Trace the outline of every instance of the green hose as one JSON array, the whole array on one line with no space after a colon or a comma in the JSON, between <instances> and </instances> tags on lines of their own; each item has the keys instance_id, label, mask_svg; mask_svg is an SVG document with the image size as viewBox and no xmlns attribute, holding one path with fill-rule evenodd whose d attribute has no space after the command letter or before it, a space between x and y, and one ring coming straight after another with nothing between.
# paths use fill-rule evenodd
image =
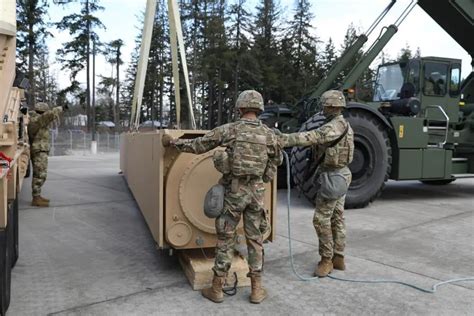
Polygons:
<instances>
[{"instance_id":1,"label":"green hose","mask_svg":"<svg viewBox=\"0 0 474 316\"><path fill-rule=\"evenodd\" d=\"M426 293L435 293L438 287L442 285L456 282L467 281L474 281L474 277L470 277L453 279L437 283L433 285L431 289L424 288L408 283L402 281L394 280L376 279L372 280L356 279L349 279L337 277L330 275L327 276L330 278L336 280L355 283L387 283L404 285ZM291 230L291 222L290 211L291 201L291 197L290 170L290 164L288 154L284 151L282 151L285 158L287 175L287 209L288 229L289 251L291 266L293 272L300 280L305 281L311 281L319 279L319 277L305 277L298 273L295 267L294 262L292 245Z\"/></svg>"}]
</instances>

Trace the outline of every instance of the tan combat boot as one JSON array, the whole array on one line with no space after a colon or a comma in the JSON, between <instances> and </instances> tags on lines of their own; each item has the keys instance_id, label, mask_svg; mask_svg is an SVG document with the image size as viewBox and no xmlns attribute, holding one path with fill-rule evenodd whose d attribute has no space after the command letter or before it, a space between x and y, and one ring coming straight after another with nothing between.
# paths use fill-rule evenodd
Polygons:
<instances>
[{"instance_id":1,"label":"tan combat boot","mask_svg":"<svg viewBox=\"0 0 474 316\"><path fill-rule=\"evenodd\" d=\"M332 261L333 264L333 268L337 270L341 270L343 271L345 270L345 266L344 257L343 255L335 254L334 255Z\"/></svg>"},{"instance_id":2,"label":"tan combat boot","mask_svg":"<svg viewBox=\"0 0 474 316\"><path fill-rule=\"evenodd\" d=\"M212 301L216 303L220 303L224 301L223 293L222 289L225 281L225 277L224 276L220 277L221 276L214 275L212 282L212 286L210 288L204 289L202 291L202 295Z\"/></svg>"},{"instance_id":3,"label":"tan combat boot","mask_svg":"<svg viewBox=\"0 0 474 316\"><path fill-rule=\"evenodd\" d=\"M320 277L325 277L332 272L333 268L333 264L331 259L330 258L322 257L321 261L319 262L315 272L314 275Z\"/></svg>"},{"instance_id":4,"label":"tan combat boot","mask_svg":"<svg viewBox=\"0 0 474 316\"><path fill-rule=\"evenodd\" d=\"M262 280L261 276L251 276L251 289L250 302L255 304L259 304L260 303L267 297L267 293L265 289L263 288L262 284Z\"/></svg>"},{"instance_id":5,"label":"tan combat boot","mask_svg":"<svg viewBox=\"0 0 474 316\"><path fill-rule=\"evenodd\" d=\"M49 207L49 202L42 200L40 196L34 196L31 204L32 206L45 207Z\"/></svg>"},{"instance_id":6,"label":"tan combat boot","mask_svg":"<svg viewBox=\"0 0 474 316\"><path fill-rule=\"evenodd\" d=\"M41 196L39 196L40 199L45 202L49 203L50 201L50 199L45 198Z\"/></svg>"}]
</instances>

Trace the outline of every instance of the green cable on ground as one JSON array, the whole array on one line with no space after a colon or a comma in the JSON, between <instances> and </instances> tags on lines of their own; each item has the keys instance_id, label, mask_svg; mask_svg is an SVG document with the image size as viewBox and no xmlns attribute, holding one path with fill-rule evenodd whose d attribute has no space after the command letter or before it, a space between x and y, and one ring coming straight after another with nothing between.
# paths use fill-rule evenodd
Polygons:
<instances>
[{"instance_id":1,"label":"green cable on ground","mask_svg":"<svg viewBox=\"0 0 474 316\"><path fill-rule=\"evenodd\" d=\"M394 280L376 279L372 280L356 279L352 279L342 278L330 275L327 276L334 280L356 283L378 284L379 283L397 284L407 286L423 292L432 294L436 292L438 287L442 285L452 283L466 281L474 281L474 277L470 277L453 279L437 283L433 285L431 289L424 288L408 283L402 281ZM294 262L292 245L291 230L291 225L290 210L291 202L290 165L288 154L282 150L285 159L287 172L287 209L288 229L289 251L291 266L293 272L300 280L305 281L313 281L319 279L319 277L305 277L298 273L295 267Z\"/></svg>"}]
</instances>

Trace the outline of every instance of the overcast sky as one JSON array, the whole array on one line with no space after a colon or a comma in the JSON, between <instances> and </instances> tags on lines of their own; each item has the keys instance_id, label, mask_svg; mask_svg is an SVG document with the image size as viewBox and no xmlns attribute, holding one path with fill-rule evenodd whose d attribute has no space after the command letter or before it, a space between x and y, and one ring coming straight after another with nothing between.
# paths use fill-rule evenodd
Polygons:
<instances>
[{"instance_id":1,"label":"overcast sky","mask_svg":"<svg viewBox=\"0 0 474 316\"><path fill-rule=\"evenodd\" d=\"M471 58L463 48L459 45L433 20L418 5L401 25L398 32L383 51L391 57L396 57L399 51L408 44L414 52L419 46L422 56L433 56L457 58L462 59L463 77L467 76L471 71ZM351 22L362 31L366 30L383 9L391 1L385 0L310 0L312 6L311 10L315 17L313 22L314 32L324 43L331 37L339 49L346 30ZM124 41L123 56L126 63L121 69L125 71L135 45L134 40L139 31L137 17L141 15L145 8L146 0L101 0L100 4L106 8L97 14L107 29L98 31L102 41L107 42L120 38ZM58 70L60 66L56 64L54 56L57 48L61 47L62 43L69 39L68 32L59 32L53 28L54 38L48 40L51 53L51 59L60 87L68 86L69 74ZM374 31L369 39L370 44L379 33L380 27L393 23L404 9L411 2L408 0L399 0L395 5L376 31ZM79 4L72 3L63 7L51 4L49 10L50 20L57 23L63 16L79 9ZM112 70L111 66L106 64L100 55L97 59L97 74L110 75ZM287 17L291 16L295 0L281 0L282 11ZM250 8L254 7L258 0L249 0L247 7ZM78 78L80 82L85 82L85 74ZM231 3L235 0L227 0Z\"/></svg>"}]
</instances>

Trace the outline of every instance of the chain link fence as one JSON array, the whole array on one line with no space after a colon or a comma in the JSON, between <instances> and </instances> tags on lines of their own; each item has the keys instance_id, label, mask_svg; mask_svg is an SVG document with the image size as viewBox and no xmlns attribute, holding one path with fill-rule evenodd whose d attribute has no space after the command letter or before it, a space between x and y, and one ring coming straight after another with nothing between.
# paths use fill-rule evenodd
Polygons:
<instances>
[{"instance_id":1,"label":"chain link fence","mask_svg":"<svg viewBox=\"0 0 474 316\"><path fill-rule=\"evenodd\" d=\"M92 134L79 130L69 129L65 130L55 129L51 129L50 132L51 147L50 152L50 156L73 155L86 155L91 153L91 148ZM120 134L116 133L102 132L96 132L97 150L98 153L119 152L120 144Z\"/></svg>"}]
</instances>

